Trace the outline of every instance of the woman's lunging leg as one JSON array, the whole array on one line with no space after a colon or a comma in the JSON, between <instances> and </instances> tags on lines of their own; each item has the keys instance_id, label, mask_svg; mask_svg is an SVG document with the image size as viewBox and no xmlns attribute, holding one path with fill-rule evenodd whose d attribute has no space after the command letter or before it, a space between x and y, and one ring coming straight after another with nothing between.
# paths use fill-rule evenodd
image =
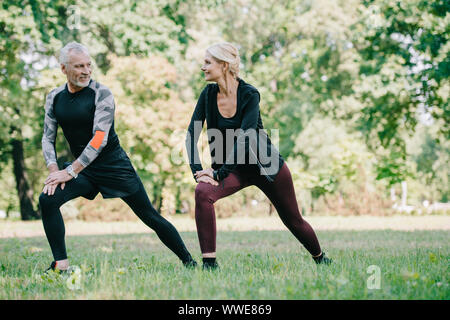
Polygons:
<instances>
[{"instance_id":1,"label":"woman's lunging leg","mask_svg":"<svg viewBox=\"0 0 450 320\"><path fill-rule=\"evenodd\" d=\"M273 182L269 182L263 177L258 177L256 184L268 197L276 209L284 224L303 245L313 257L320 255L321 251L320 244L314 231L308 222L304 220L300 213L297 202L291 175L286 163L283 166Z\"/></svg>"},{"instance_id":2,"label":"woman's lunging leg","mask_svg":"<svg viewBox=\"0 0 450 320\"><path fill-rule=\"evenodd\" d=\"M235 173L231 173L228 177L221 181L218 186L214 186L208 183L203 182L199 182L195 191L195 217L199 241L202 254L204 258L214 258L216 253L216 221L215 216L214 203L218 200L234 193L244 188L248 185L244 180Z\"/></svg>"},{"instance_id":3,"label":"woman's lunging leg","mask_svg":"<svg viewBox=\"0 0 450 320\"><path fill-rule=\"evenodd\" d=\"M138 191L132 195L122 198L130 207L134 212L144 223L155 231L160 240L181 259L183 263L188 263L193 260L189 252L185 246L184 243L175 227L168 221L162 217L152 205L148 197L142 182L140 182L140 187Z\"/></svg>"}]
</instances>

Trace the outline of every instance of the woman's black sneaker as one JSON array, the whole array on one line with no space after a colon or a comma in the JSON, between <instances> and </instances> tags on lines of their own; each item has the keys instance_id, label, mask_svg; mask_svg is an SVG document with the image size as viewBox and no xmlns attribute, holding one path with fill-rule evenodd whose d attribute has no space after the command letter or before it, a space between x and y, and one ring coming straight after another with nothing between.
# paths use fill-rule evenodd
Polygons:
<instances>
[{"instance_id":1,"label":"woman's black sneaker","mask_svg":"<svg viewBox=\"0 0 450 320\"><path fill-rule=\"evenodd\" d=\"M331 264L333 260L327 257L326 256L325 252L321 252L323 253L318 257L313 257L313 258L317 265L318 264L322 264L329 265Z\"/></svg>"},{"instance_id":2,"label":"woman's black sneaker","mask_svg":"<svg viewBox=\"0 0 450 320\"><path fill-rule=\"evenodd\" d=\"M217 262L216 261L216 257L204 257L203 259L202 257L203 265L202 269L205 270L214 270L219 268L219 266Z\"/></svg>"},{"instance_id":3,"label":"woman's black sneaker","mask_svg":"<svg viewBox=\"0 0 450 320\"><path fill-rule=\"evenodd\" d=\"M215 263L203 263L202 269L205 270L210 271L214 270L219 269L219 266L217 262L213 262Z\"/></svg>"}]
</instances>

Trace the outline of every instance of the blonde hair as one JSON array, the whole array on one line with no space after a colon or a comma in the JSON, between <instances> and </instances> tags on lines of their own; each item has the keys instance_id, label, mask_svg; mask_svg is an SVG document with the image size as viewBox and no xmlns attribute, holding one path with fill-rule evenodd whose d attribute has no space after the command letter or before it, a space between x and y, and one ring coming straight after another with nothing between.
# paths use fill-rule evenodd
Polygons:
<instances>
[{"instance_id":1,"label":"blonde hair","mask_svg":"<svg viewBox=\"0 0 450 320\"><path fill-rule=\"evenodd\" d=\"M233 44L226 42L220 42L222 43L217 43L210 46L206 51L213 57L217 60L229 63L228 71L230 71L234 78L238 78L239 74L240 58L238 50Z\"/></svg>"}]
</instances>

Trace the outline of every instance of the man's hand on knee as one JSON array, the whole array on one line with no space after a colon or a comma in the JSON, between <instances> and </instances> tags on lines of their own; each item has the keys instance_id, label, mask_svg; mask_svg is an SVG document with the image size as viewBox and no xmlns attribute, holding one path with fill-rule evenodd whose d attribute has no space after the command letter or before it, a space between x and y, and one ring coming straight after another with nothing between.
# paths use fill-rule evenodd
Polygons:
<instances>
[{"instance_id":1,"label":"man's hand on knee","mask_svg":"<svg viewBox=\"0 0 450 320\"><path fill-rule=\"evenodd\" d=\"M55 183L57 184L46 184L44 187L42 192L45 194L48 194L50 196L54 194L57 187L58 187L59 183ZM61 183L61 189L64 190L65 184L66 183Z\"/></svg>"}]
</instances>

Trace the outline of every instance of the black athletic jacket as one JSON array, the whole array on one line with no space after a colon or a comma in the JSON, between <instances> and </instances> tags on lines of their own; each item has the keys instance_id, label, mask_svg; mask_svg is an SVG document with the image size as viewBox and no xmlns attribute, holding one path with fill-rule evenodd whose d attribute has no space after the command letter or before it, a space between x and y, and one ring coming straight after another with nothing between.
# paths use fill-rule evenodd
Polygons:
<instances>
[{"instance_id":1,"label":"black athletic jacket","mask_svg":"<svg viewBox=\"0 0 450 320\"><path fill-rule=\"evenodd\" d=\"M217 106L217 95L219 88L217 84L208 84L202 92L199 98L190 122L186 139L186 145L190 166L193 174L197 171L202 170L197 144L205 118L207 123L208 135L208 139L212 161L212 168L217 170L217 180L220 181L227 177L232 170L246 171L251 173L264 175L269 181L273 181L283 165L284 161L278 150L272 144L263 127L259 107L260 95L256 88L255 88L240 78L237 93L237 107L236 114L230 119L237 125L234 127L242 129L235 137L234 148L233 153L226 154L225 163L219 163L215 161L215 152L211 149L212 143L215 139L209 129L218 129L224 131L218 124L222 117ZM245 150L245 163L235 161L238 157L244 155L238 150Z\"/></svg>"}]
</instances>

